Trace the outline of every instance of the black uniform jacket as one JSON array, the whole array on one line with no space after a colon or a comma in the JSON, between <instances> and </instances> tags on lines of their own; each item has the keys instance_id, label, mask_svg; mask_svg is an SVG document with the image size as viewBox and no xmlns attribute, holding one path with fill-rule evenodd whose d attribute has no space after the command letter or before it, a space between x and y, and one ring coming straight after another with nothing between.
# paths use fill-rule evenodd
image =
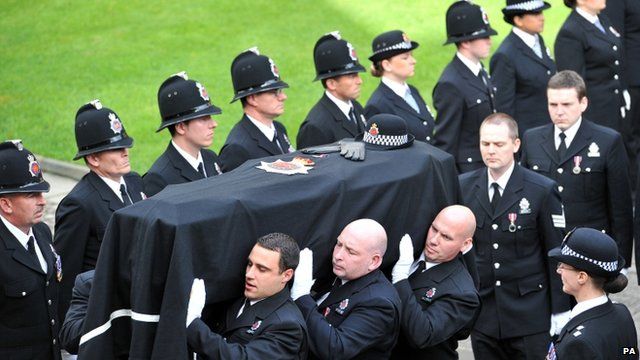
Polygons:
<instances>
[{"instance_id":1,"label":"black uniform jacket","mask_svg":"<svg viewBox=\"0 0 640 360\"><path fill-rule=\"evenodd\" d=\"M607 303L597 306L577 315L568 322L562 330L554 346L558 360L613 359L638 359L637 335L632 316L624 304L613 304L609 299Z\"/></svg>"},{"instance_id":2,"label":"black uniform jacket","mask_svg":"<svg viewBox=\"0 0 640 360\"><path fill-rule=\"evenodd\" d=\"M418 113L401 97L396 94L392 89L382 82L380 83L367 102L364 111L366 119L370 119L374 115L381 113L393 114L402 117L407 123L409 133L414 135L416 139L420 141L431 142L433 134L434 124L434 119L430 109L416 88L410 85L408 85L421 113Z\"/></svg>"},{"instance_id":3,"label":"black uniform jacket","mask_svg":"<svg viewBox=\"0 0 640 360\"><path fill-rule=\"evenodd\" d=\"M479 296L472 279L460 255L451 261L440 264L410 278L394 284L402 302L401 329L400 335L392 357L399 359L459 359L456 351L459 340L467 337L471 328L474 317L480 306Z\"/></svg>"},{"instance_id":4,"label":"black uniform jacket","mask_svg":"<svg viewBox=\"0 0 640 360\"><path fill-rule=\"evenodd\" d=\"M572 229L579 226L603 230L615 239L618 244L621 254L625 259L626 264L631 264L632 242L632 206L628 162L620 134L608 128L595 124L583 118L577 133L562 160L558 160L554 140L554 129L552 124L532 129L524 135L521 161L522 165L556 181L561 194L565 212L567 229ZM580 159L579 170L574 164Z\"/></svg>"},{"instance_id":5,"label":"black uniform jacket","mask_svg":"<svg viewBox=\"0 0 640 360\"><path fill-rule=\"evenodd\" d=\"M548 49L544 44L543 38L539 36L542 58L538 57L532 49L515 33L511 32L505 38L491 59L490 65L492 81L496 87L496 107L498 111L509 114L517 121L520 137L528 129L547 124L551 121L548 110L546 93L548 81L556 72L555 62L550 57Z\"/></svg>"},{"instance_id":6,"label":"black uniform jacket","mask_svg":"<svg viewBox=\"0 0 640 360\"><path fill-rule=\"evenodd\" d=\"M246 298L239 299L227 310L225 322L220 330L213 333L202 320L197 319L192 322L187 329L187 340L190 349L205 359L307 359L308 344L306 327L303 317L295 304L290 298L289 289L285 288L280 292L253 305L249 309L245 308L239 318L237 315Z\"/></svg>"},{"instance_id":7,"label":"black uniform jacket","mask_svg":"<svg viewBox=\"0 0 640 360\"><path fill-rule=\"evenodd\" d=\"M71 354L77 354L82 333L82 329L89 301L90 292L95 270L90 270L79 274L76 278L72 293L72 297L71 302L59 334L60 338L61 346Z\"/></svg>"},{"instance_id":8,"label":"black uniform jacket","mask_svg":"<svg viewBox=\"0 0 640 360\"><path fill-rule=\"evenodd\" d=\"M159 192L170 184L178 184L198 180L203 178L201 174L189 164L185 158L177 151L171 142L170 142L163 154L157 159L147 173L143 177L144 189L146 196L152 196ZM221 169L218 163L218 158L214 151L206 149L201 149L201 154L207 178L221 173Z\"/></svg>"},{"instance_id":9,"label":"black uniform jacket","mask_svg":"<svg viewBox=\"0 0 640 360\"><path fill-rule=\"evenodd\" d=\"M296 302L306 321L309 333L311 352L310 358L329 359L384 359L389 358L400 329L400 313L401 303L396 291L381 271L378 269L358 279L352 280L332 291L329 295L319 306L310 295L300 297Z\"/></svg>"},{"instance_id":10,"label":"black uniform jacket","mask_svg":"<svg viewBox=\"0 0 640 360\"><path fill-rule=\"evenodd\" d=\"M345 116L335 103L324 94L318 102L313 107L308 114L304 121L300 126L297 137L297 147L300 149L313 146L331 143L347 138L353 138L364 131L366 124L362 106L355 100L351 101L354 110L354 114L357 120L357 124Z\"/></svg>"},{"instance_id":11,"label":"black uniform jacket","mask_svg":"<svg viewBox=\"0 0 640 360\"><path fill-rule=\"evenodd\" d=\"M282 147L282 152L279 147L268 139L251 121L245 114L240 121L234 125L227 138L225 143L221 149L219 157L223 172L231 171L248 160L277 155L294 151L294 150L288 138L285 126L275 120L273 123L276 129L278 141Z\"/></svg>"},{"instance_id":12,"label":"black uniform jacket","mask_svg":"<svg viewBox=\"0 0 640 360\"><path fill-rule=\"evenodd\" d=\"M33 234L47 264L47 274L44 273L39 262L35 260L6 227L0 220L0 286L2 290L0 294L0 359L60 359L60 350L58 346L58 332L59 326L57 310L58 282L56 278L55 256L52 250L51 232L46 224L40 223L32 227Z\"/></svg>"},{"instance_id":13,"label":"black uniform jacket","mask_svg":"<svg viewBox=\"0 0 640 360\"><path fill-rule=\"evenodd\" d=\"M486 117L494 112L495 108L489 89L494 87L489 78L488 88L481 79L473 74L469 68L455 55L453 59L445 68L433 91L433 101L437 112L434 137L434 145L455 156L459 173L470 171L484 166L482 160L479 148L479 126Z\"/></svg>"},{"instance_id":14,"label":"black uniform jacket","mask_svg":"<svg viewBox=\"0 0 640 360\"><path fill-rule=\"evenodd\" d=\"M619 35L605 15L600 14L599 19L607 33L602 33L598 28L583 17L574 10L565 21L556 38L555 47L555 53L558 70L573 70L582 76L586 84L589 105L585 113L586 117L595 121L599 124L612 128L618 131L622 131L622 117L619 108L624 105L623 91L626 87L623 77L623 58L622 43Z\"/></svg>"},{"instance_id":15,"label":"black uniform jacket","mask_svg":"<svg viewBox=\"0 0 640 360\"><path fill-rule=\"evenodd\" d=\"M640 2L636 0L612 0L607 3L605 8L602 13L606 14L612 22L615 29L624 36L623 44L625 56L624 59L625 75L624 79L628 86L640 87L640 57Z\"/></svg>"},{"instance_id":16,"label":"black uniform jacket","mask_svg":"<svg viewBox=\"0 0 640 360\"><path fill-rule=\"evenodd\" d=\"M569 296L563 293L560 279L556 273L556 262L548 259L547 252L561 244L564 228L564 219L559 195L554 182L529 170L516 165L503 193L496 212L492 212L488 196L488 176L486 167L460 176L460 184L465 204L474 212L477 225L472 249L475 253L480 282L480 292L482 307L474 329L497 339L525 336L550 330L550 314L563 312L570 309Z\"/></svg>"},{"instance_id":17,"label":"black uniform jacket","mask_svg":"<svg viewBox=\"0 0 640 360\"><path fill-rule=\"evenodd\" d=\"M60 202L56 211L54 246L56 250L61 257L64 276L62 281L59 302L59 318L64 319L71 300L73 286L77 275L82 272L94 269L98 258L100 248L107 224L113 212L124 207L123 203L106 183L95 172L88 172ZM143 197L143 187L142 180L137 173L132 172L124 176L128 192L133 202L141 201Z\"/></svg>"}]
</instances>

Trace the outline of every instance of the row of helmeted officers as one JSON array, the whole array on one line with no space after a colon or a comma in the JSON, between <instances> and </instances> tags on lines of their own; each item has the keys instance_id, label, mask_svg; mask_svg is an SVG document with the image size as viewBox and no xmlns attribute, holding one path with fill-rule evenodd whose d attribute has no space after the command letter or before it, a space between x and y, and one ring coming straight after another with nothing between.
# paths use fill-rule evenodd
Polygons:
<instances>
[{"instance_id":1,"label":"row of helmeted officers","mask_svg":"<svg viewBox=\"0 0 640 360\"><path fill-rule=\"evenodd\" d=\"M467 1L454 2L446 13L448 43L455 43L458 50L434 89L435 118L416 88L406 83L414 72L415 61L411 52L419 46L400 30L382 33L372 43L372 74L382 80L364 108L357 102L363 69L351 44L334 32L321 37L313 49L317 75L326 91L301 125L297 140L298 148L333 142L371 129L366 120L379 113L395 114L406 120L408 131L419 140L429 142L455 156L459 173L485 168L488 160L481 155L480 124L489 115L499 111L515 117L523 140L522 165L554 180L565 211L552 219L556 224L566 220L566 227L585 226L602 230L614 238L627 265L631 264L632 218L628 160L622 135L631 134L622 125L638 111L628 103L635 101L639 85L625 69L639 52L627 51L623 58L623 36L605 15L598 14L605 1L567 1L574 9L558 35L555 66L540 35L543 21L542 12L550 6L543 1L507 1L504 19L515 26L493 57L490 78L480 62L489 55L490 36L495 35L482 8ZM102 238L112 212L159 192L167 185L197 180L232 170L248 160L295 151L283 125L274 119L283 114L286 83L281 79L275 62L252 48L238 55L230 66L236 100L241 100L244 117L234 126L218 156L209 149L220 109L213 105L204 86L181 73L170 77L159 87L158 100L162 121L158 131L166 128L172 137L168 147L143 177L131 172L127 151L133 144L116 112L95 101L82 106L76 114L75 132L78 149L75 159L83 159L90 171L61 202L56 212L55 239L40 223L44 202L40 191L46 191L37 160L18 143L3 143L3 149L17 152L26 169L2 167L4 193L37 194L18 206L30 226L10 225L12 216L2 210L2 237L16 262L41 273L41 277L22 276L6 262L6 299L2 307L9 328L19 328L35 315L42 324L24 334L7 330L7 346L36 358L56 347L57 319L64 319L77 275L95 267ZM529 336L499 322L481 320L473 346L517 348L502 340ZM511 219L481 219L477 212L479 233L490 233L498 228L510 232ZM637 2L610 2L609 7L625 4L627 30L637 32ZM490 261L486 288L502 285L496 274L509 272L499 261ZM488 201L511 190L505 178L494 178L496 185L485 189ZM487 234L486 243L479 242L476 253L491 254L499 249ZM534 194L519 200L517 214L528 214ZM522 297L540 284L536 279L518 287ZM38 295L29 299L40 304L22 308L19 299L33 293ZM481 315L492 320L512 310L498 305L493 316ZM60 281L59 315L55 313L55 289ZM6 240L13 236L26 248L24 252ZM548 83L558 69L574 69L576 73L564 72ZM46 314L24 314L43 305ZM472 193L475 181L467 180ZM18 230L27 230L26 238Z\"/></svg>"}]
</instances>

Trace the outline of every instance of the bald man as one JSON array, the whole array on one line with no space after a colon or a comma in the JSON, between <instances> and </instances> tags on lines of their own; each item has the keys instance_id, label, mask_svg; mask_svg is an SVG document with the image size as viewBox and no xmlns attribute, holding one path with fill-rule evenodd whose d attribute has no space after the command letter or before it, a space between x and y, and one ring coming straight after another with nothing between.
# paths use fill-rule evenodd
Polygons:
<instances>
[{"instance_id":1,"label":"bald man","mask_svg":"<svg viewBox=\"0 0 640 360\"><path fill-rule=\"evenodd\" d=\"M400 300L394 288L379 269L387 246L387 237L384 228L372 219L359 219L347 225L338 237L332 256L333 273L337 276L331 289L315 288L311 295L312 277L312 252L308 248L302 251L299 265L296 271L291 295L300 309L307 324L311 351L310 359L386 359L390 357L400 329Z\"/></svg>"},{"instance_id":2,"label":"bald man","mask_svg":"<svg viewBox=\"0 0 640 360\"><path fill-rule=\"evenodd\" d=\"M457 349L458 341L468 336L480 304L479 296L472 278L465 265L462 253L471 246L476 225L475 217L469 208L454 204L442 210L435 219L429 229L424 248L418 259L414 262L412 239L407 235L400 241L400 257L392 271L393 282L402 302L401 330L398 343L393 352L392 358L403 359L458 359Z\"/></svg>"}]
</instances>

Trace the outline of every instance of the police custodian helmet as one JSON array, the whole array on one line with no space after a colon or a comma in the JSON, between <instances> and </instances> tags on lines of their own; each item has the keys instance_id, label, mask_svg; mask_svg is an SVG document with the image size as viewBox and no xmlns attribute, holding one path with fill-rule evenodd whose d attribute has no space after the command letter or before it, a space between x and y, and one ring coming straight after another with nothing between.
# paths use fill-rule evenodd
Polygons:
<instances>
[{"instance_id":1,"label":"police custodian helmet","mask_svg":"<svg viewBox=\"0 0 640 360\"><path fill-rule=\"evenodd\" d=\"M479 6L469 1L461 0L452 4L448 9L446 15L446 26L448 39L443 45L477 39L497 35L497 32L490 27L488 16L484 10Z\"/></svg>"},{"instance_id":2,"label":"police custodian helmet","mask_svg":"<svg viewBox=\"0 0 640 360\"><path fill-rule=\"evenodd\" d=\"M200 83L194 80L190 80L184 71L171 76L162 83L157 94L159 107L161 118L161 124L157 131L160 131L166 127L172 125L204 116L209 115L221 114L221 109L211 103L208 93L204 86Z\"/></svg>"},{"instance_id":3,"label":"police custodian helmet","mask_svg":"<svg viewBox=\"0 0 640 360\"><path fill-rule=\"evenodd\" d=\"M314 61L317 75L314 81L360 72L365 72L365 69L358 61L357 55L353 46L341 37L339 31L333 31L322 36L316 43L314 47Z\"/></svg>"},{"instance_id":4,"label":"police custodian helmet","mask_svg":"<svg viewBox=\"0 0 640 360\"><path fill-rule=\"evenodd\" d=\"M87 155L103 151L124 148L132 148L134 139L128 136L123 125L118 116L113 110L103 107L100 101L96 99L80 107L76 114L75 127L75 134L78 151L73 160L79 159Z\"/></svg>"},{"instance_id":5,"label":"police custodian helmet","mask_svg":"<svg viewBox=\"0 0 640 360\"><path fill-rule=\"evenodd\" d=\"M0 143L0 194L17 193L42 192L48 192L50 188L49 183L44 180L41 168L33 153L25 148L20 140L9 140L4 142Z\"/></svg>"},{"instance_id":6,"label":"police custodian helmet","mask_svg":"<svg viewBox=\"0 0 640 360\"><path fill-rule=\"evenodd\" d=\"M270 58L260 54L257 47L253 47L240 53L233 61L231 65L231 74L235 95L231 102L232 102L250 95L275 89L288 88L288 84L280 79L279 71L274 61Z\"/></svg>"}]
</instances>

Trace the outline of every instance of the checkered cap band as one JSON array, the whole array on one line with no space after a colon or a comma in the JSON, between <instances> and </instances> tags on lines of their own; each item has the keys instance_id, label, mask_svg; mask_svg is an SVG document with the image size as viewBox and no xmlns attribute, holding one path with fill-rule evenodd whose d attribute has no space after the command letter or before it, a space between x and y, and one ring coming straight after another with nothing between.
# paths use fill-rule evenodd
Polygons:
<instances>
[{"instance_id":1,"label":"checkered cap band","mask_svg":"<svg viewBox=\"0 0 640 360\"><path fill-rule=\"evenodd\" d=\"M521 10L528 11L536 9L538 9L544 6L544 1L538 0L530 0L532 1L528 1L516 4L506 6L504 10Z\"/></svg>"},{"instance_id":2,"label":"checkered cap band","mask_svg":"<svg viewBox=\"0 0 640 360\"><path fill-rule=\"evenodd\" d=\"M394 50L411 49L412 45L410 41L406 41L408 42L403 42L395 44L391 46L376 50L373 54L374 55L385 52Z\"/></svg>"},{"instance_id":3,"label":"checkered cap band","mask_svg":"<svg viewBox=\"0 0 640 360\"><path fill-rule=\"evenodd\" d=\"M562 255L570 256L584 260L589 262L595 265L608 272L614 272L618 267L618 261L607 262L599 261L589 258L571 249L568 245L564 245L561 250Z\"/></svg>"},{"instance_id":4,"label":"checkered cap band","mask_svg":"<svg viewBox=\"0 0 640 360\"><path fill-rule=\"evenodd\" d=\"M408 143L408 134L402 135L381 135L381 134L374 136L365 131L363 138L363 142L376 145L387 146L400 146L404 145Z\"/></svg>"}]
</instances>

